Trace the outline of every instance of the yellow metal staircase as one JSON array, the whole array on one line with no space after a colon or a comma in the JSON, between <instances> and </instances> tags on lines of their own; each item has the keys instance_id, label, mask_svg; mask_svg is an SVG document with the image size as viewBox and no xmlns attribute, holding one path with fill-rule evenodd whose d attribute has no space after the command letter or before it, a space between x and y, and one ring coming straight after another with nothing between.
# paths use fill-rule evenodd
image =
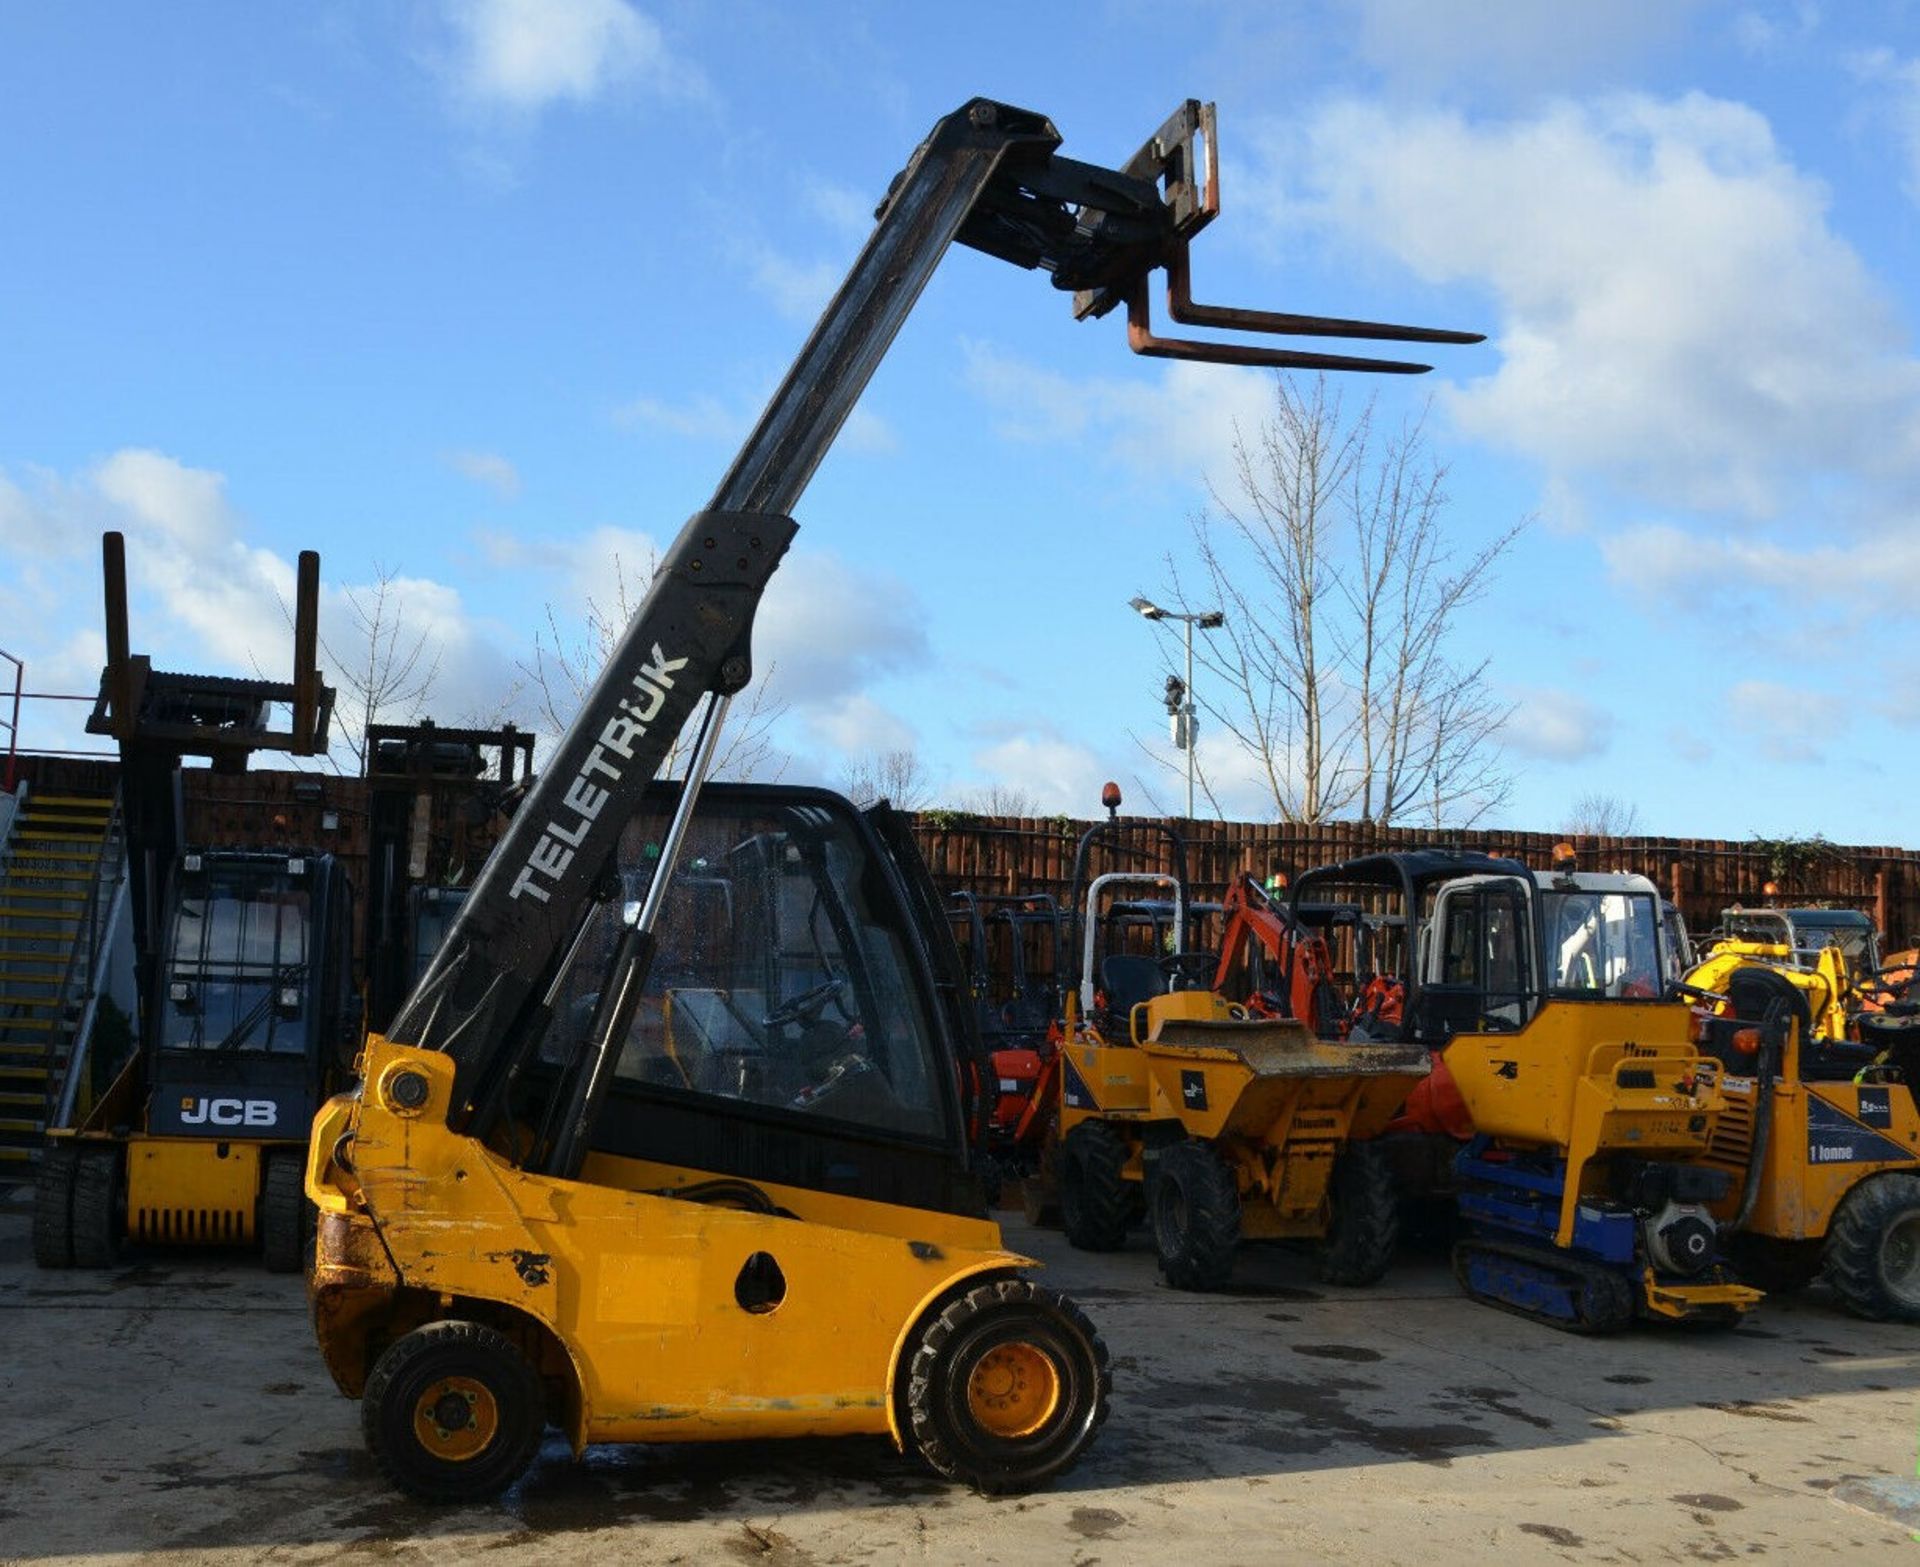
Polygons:
<instances>
[{"instance_id":1,"label":"yellow metal staircase","mask_svg":"<svg viewBox=\"0 0 1920 1567\"><path fill-rule=\"evenodd\" d=\"M49 1111L73 1046L94 951L99 889L117 827L114 800L101 796L27 793L0 851L0 1182L27 1177L38 1160Z\"/></svg>"}]
</instances>

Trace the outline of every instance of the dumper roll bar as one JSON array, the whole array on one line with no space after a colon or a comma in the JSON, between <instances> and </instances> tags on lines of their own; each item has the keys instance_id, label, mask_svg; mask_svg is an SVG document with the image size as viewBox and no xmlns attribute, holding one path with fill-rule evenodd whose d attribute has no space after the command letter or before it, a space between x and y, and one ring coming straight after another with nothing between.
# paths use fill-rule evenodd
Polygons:
<instances>
[{"instance_id":1,"label":"dumper roll bar","mask_svg":"<svg viewBox=\"0 0 1920 1567\"><path fill-rule=\"evenodd\" d=\"M1166 269L1188 312L1187 245L1219 210L1213 109L1190 99L1118 170L1059 157L1060 134L1043 115L978 98L940 120L889 189L869 239L708 503L683 526L589 695L483 870L434 961L390 1026L393 1041L447 1051L457 1061L452 1126L483 1137L537 1049L571 955L581 949L593 903L608 891L607 868L628 819L702 697L709 699L697 762L709 757L727 699L749 684L751 624L767 583L798 527L789 514L952 241L1050 276L1055 287L1076 292L1075 315L1097 317L1126 302L1136 352L1273 367L1418 372L1427 366L1234 344L1159 340L1145 323L1145 290L1152 270ZM623 939L584 1043L562 1067L558 1130L529 1160L554 1175L577 1175L650 962L660 898L653 895ZM1254 331L1469 343L1479 335L1251 312L1200 318ZM691 766L668 843L676 843L698 798L705 769ZM673 877L673 855L662 852L652 874L661 893Z\"/></svg>"}]
</instances>

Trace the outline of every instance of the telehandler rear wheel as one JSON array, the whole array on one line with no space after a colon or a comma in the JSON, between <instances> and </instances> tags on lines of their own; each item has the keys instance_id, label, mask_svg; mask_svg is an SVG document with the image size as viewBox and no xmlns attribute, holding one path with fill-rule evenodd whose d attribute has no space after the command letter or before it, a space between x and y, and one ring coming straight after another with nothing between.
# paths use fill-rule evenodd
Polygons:
<instances>
[{"instance_id":1,"label":"telehandler rear wheel","mask_svg":"<svg viewBox=\"0 0 1920 1567\"><path fill-rule=\"evenodd\" d=\"M905 1399L907 1420L921 1455L935 1471L989 1493L1026 1492L1070 1469L1106 1418L1112 1378L1106 1348L1086 1316L1069 1299L1020 1279L1005 1279L968 1290L927 1323L910 1358Z\"/></svg>"},{"instance_id":2,"label":"telehandler rear wheel","mask_svg":"<svg viewBox=\"0 0 1920 1567\"><path fill-rule=\"evenodd\" d=\"M1123 1175L1129 1152L1126 1141L1115 1127L1102 1121L1086 1121L1075 1127L1061 1143L1057 1160L1061 1224L1068 1241L1079 1250L1108 1253L1122 1248L1139 1209L1140 1188Z\"/></svg>"},{"instance_id":3,"label":"telehandler rear wheel","mask_svg":"<svg viewBox=\"0 0 1920 1567\"><path fill-rule=\"evenodd\" d=\"M1827 1279L1849 1312L1866 1319L1920 1322L1920 1175L1893 1171L1861 1182L1843 1199L1829 1229L1825 1258Z\"/></svg>"},{"instance_id":4,"label":"telehandler rear wheel","mask_svg":"<svg viewBox=\"0 0 1920 1567\"><path fill-rule=\"evenodd\" d=\"M85 1268L107 1268L118 1262L125 1233L124 1187L120 1146L109 1144L89 1144L76 1150L71 1216L72 1253L74 1265Z\"/></svg>"},{"instance_id":5,"label":"telehandler rear wheel","mask_svg":"<svg viewBox=\"0 0 1920 1567\"><path fill-rule=\"evenodd\" d=\"M545 1429L545 1391L537 1372L509 1339L490 1328L465 1320L431 1321L398 1339L381 1355L368 1378L363 1396L362 1421L366 1443L379 1468L397 1488L425 1502L472 1503L492 1498L512 1485L533 1463Z\"/></svg>"},{"instance_id":6,"label":"telehandler rear wheel","mask_svg":"<svg viewBox=\"0 0 1920 1567\"><path fill-rule=\"evenodd\" d=\"M1233 1175L1209 1146L1191 1140L1166 1147L1157 1156L1149 1198L1153 1234L1161 1272L1174 1288L1203 1291L1223 1289L1231 1277L1240 1231L1240 1200Z\"/></svg>"},{"instance_id":7,"label":"telehandler rear wheel","mask_svg":"<svg viewBox=\"0 0 1920 1567\"><path fill-rule=\"evenodd\" d=\"M73 1266L72 1227L72 1205L75 1174L75 1151L71 1144L63 1141L48 1143L43 1149L36 1184L32 1240L33 1254L37 1266L43 1269L63 1269Z\"/></svg>"},{"instance_id":8,"label":"telehandler rear wheel","mask_svg":"<svg viewBox=\"0 0 1920 1567\"><path fill-rule=\"evenodd\" d=\"M1331 1212L1329 1229L1317 1252L1320 1278L1335 1285L1362 1286L1377 1282L1391 1265L1399 1240L1399 1206L1392 1164L1380 1143L1367 1141L1349 1143L1337 1157L1330 1183Z\"/></svg>"}]
</instances>

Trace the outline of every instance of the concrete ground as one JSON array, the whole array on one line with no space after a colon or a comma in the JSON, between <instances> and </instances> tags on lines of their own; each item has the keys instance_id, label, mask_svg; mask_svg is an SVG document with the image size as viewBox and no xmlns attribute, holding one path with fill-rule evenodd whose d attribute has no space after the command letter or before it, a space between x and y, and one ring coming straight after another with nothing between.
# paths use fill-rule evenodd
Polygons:
<instances>
[{"instance_id":1,"label":"concrete ground","mask_svg":"<svg viewBox=\"0 0 1920 1567\"><path fill-rule=\"evenodd\" d=\"M1321 1287L1300 1257L1252 1253L1232 1294L1200 1298L1163 1289L1145 1249L1093 1258L1011 1220L1009 1240L1040 1255L1097 1320L1115 1355L1114 1416L1083 1465L1053 1492L991 1500L946 1486L880 1442L823 1442L593 1451L580 1466L554 1441L532 1475L497 1507L445 1512L402 1501L374 1474L361 1446L356 1408L333 1392L312 1345L299 1284L236 1258L156 1253L109 1274L36 1272L23 1196L0 1199L0 1560L310 1561L350 1558L516 1561L822 1563L919 1561L1010 1563L1623 1562L1906 1558L1920 1523L1914 1480L1920 1330L1855 1323L1815 1294L1768 1303L1749 1327L1728 1335L1645 1328L1602 1342L1562 1335L1460 1299L1438 1253L1415 1256L1373 1291Z\"/></svg>"}]
</instances>

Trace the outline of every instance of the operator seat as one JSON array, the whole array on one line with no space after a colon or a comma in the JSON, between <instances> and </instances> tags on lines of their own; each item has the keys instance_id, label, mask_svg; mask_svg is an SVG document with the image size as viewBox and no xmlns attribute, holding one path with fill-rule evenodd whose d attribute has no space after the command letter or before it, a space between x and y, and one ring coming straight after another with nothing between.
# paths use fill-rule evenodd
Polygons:
<instances>
[{"instance_id":1,"label":"operator seat","mask_svg":"<svg viewBox=\"0 0 1920 1567\"><path fill-rule=\"evenodd\" d=\"M1138 954L1112 954L1103 959L1100 966L1100 984L1110 1010L1122 1019L1127 1018L1135 1005L1168 992L1169 980L1156 959Z\"/></svg>"}]
</instances>

